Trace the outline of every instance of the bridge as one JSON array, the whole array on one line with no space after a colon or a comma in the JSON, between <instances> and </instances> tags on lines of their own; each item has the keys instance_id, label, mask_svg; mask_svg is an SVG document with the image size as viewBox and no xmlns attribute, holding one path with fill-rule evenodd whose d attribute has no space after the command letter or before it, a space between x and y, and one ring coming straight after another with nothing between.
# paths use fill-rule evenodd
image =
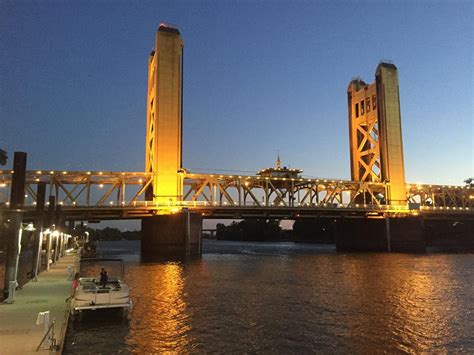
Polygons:
<instances>
[{"instance_id":1,"label":"bridge","mask_svg":"<svg viewBox=\"0 0 474 355\"><path fill-rule=\"evenodd\" d=\"M451 217L456 215L471 216L474 212L474 189L466 186L406 184L407 204L403 206L386 204L386 200L388 184L380 182L359 182L321 178L285 177L267 177L256 175L199 174L186 171L182 172L184 184L183 198L175 201L157 201L145 199L145 191L152 183L154 174L142 172L50 171L25 171L25 201L22 209L24 221L34 221L36 215L38 186L43 184L61 210L64 219L77 221L86 220L105 220L145 218L164 213L175 213L184 208L200 214L206 218L285 218L311 217L324 215L331 216L403 216L414 215ZM9 206L8 194L12 179L12 171L0 171L0 204L5 211Z\"/></svg>"},{"instance_id":2,"label":"bridge","mask_svg":"<svg viewBox=\"0 0 474 355\"><path fill-rule=\"evenodd\" d=\"M36 228L35 239L40 244L43 230L65 230L65 221L69 221L70 229L76 221L93 220L142 219L142 253L154 255L187 255L200 254L202 218L228 218L293 219L307 222L308 227L329 221L334 224L338 249L363 250L423 250L428 229L434 234L438 228L449 232L453 224L463 224L468 232L472 232L474 216L474 188L470 186L458 186L414 184L405 181L399 93L398 72L394 63L382 62L377 66L374 82L368 84L359 78L351 80L347 90L351 172L351 180L328 178L310 178L303 176L301 170L281 167L279 158L275 167L251 174L204 174L187 170L182 166L183 80L183 42L177 27L161 23L156 34L156 45L148 60L148 74L145 171L140 172L72 171L26 171L26 153L15 153L13 170L0 171L0 216L8 222L10 249L18 251L18 230L22 222L32 222Z\"/></svg>"}]
</instances>

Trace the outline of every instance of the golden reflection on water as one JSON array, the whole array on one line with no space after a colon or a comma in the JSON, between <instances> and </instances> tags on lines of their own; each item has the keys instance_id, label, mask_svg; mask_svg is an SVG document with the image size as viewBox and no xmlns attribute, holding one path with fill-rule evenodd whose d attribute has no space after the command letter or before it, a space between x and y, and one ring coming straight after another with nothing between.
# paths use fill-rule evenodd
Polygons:
<instances>
[{"instance_id":1,"label":"golden reflection on water","mask_svg":"<svg viewBox=\"0 0 474 355\"><path fill-rule=\"evenodd\" d=\"M141 289L136 294L141 294L141 299L137 300L130 315L131 323L129 336L127 342L131 349L146 349L151 352L161 352L165 351L182 352L187 349L188 343L187 333L191 330L184 291L183 266L179 263L168 263L158 266L148 267L137 285L132 285ZM143 334L153 334L153 337L143 337Z\"/></svg>"},{"instance_id":2,"label":"golden reflection on water","mask_svg":"<svg viewBox=\"0 0 474 355\"><path fill-rule=\"evenodd\" d=\"M447 345L454 336L450 325L452 324L454 301L452 291L447 291L447 285L456 284L455 276L451 269L450 258L437 255L439 262L443 267L438 270L433 270L433 260L429 260L430 256L418 256L398 254L375 254L371 255L352 255L343 261L342 286L346 291L341 302L352 316L347 318L354 348L364 351L372 351L375 344L371 344L371 339L385 339L385 346L392 351L411 353L438 351L447 351ZM372 259L368 262L368 257Z\"/></svg>"}]
</instances>

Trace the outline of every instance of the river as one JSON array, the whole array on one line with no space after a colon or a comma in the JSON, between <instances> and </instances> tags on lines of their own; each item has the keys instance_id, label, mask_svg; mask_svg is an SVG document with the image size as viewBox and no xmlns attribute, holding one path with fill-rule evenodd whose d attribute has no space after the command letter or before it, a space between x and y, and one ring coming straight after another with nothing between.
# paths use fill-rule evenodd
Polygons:
<instances>
[{"instance_id":1,"label":"river","mask_svg":"<svg viewBox=\"0 0 474 355\"><path fill-rule=\"evenodd\" d=\"M98 250L105 257L122 257L126 262L126 283L130 286L134 307L125 317L118 312L92 312L69 324L65 348L65 354L90 353L107 353L212 352L305 353L309 352L366 353L474 352L474 254L457 254L337 253L333 246L286 243L254 243L214 241L205 240L202 259L184 262L140 262L139 242L124 241L100 243Z\"/></svg>"}]
</instances>

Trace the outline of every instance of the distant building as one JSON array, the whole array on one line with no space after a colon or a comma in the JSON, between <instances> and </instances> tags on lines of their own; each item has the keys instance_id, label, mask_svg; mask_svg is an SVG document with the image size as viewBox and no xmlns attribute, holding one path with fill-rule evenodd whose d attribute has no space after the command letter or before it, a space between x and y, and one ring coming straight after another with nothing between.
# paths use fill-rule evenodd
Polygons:
<instances>
[{"instance_id":1,"label":"distant building","mask_svg":"<svg viewBox=\"0 0 474 355\"><path fill-rule=\"evenodd\" d=\"M280 158L278 153L278 155L277 160L274 168L266 168L261 170L257 172L257 175L264 177L268 177L289 178L299 178L301 173L304 171L300 169L292 169L285 167L282 168Z\"/></svg>"}]
</instances>

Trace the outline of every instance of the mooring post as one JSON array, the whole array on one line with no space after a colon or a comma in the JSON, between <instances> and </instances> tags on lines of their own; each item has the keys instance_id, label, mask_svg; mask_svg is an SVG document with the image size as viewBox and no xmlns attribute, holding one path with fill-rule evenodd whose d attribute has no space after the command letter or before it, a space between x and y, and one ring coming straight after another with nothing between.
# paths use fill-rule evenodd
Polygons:
<instances>
[{"instance_id":1,"label":"mooring post","mask_svg":"<svg viewBox=\"0 0 474 355\"><path fill-rule=\"evenodd\" d=\"M4 289L4 299L9 299L9 302L13 302L14 293L17 283L17 278L19 257L21 249L22 215L22 209L24 204L25 194L25 182L27 155L25 152L15 152L14 155L12 180L10 198L10 220L7 231L7 251L5 268ZM11 291L11 297L8 296Z\"/></svg>"},{"instance_id":2,"label":"mooring post","mask_svg":"<svg viewBox=\"0 0 474 355\"><path fill-rule=\"evenodd\" d=\"M46 267L49 272L50 267L51 253L52 243L53 223L54 219L55 203L55 196L49 196L48 207L47 218L47 222L46 224L50 231L47 235L46 248L47 246L46 255L47 265Z\"/></svg>"},{"instance_id":3,"label":"mooring post","mask_svg":"<svg viewBox=\"0 0 474 355\"><path fill-rule=\"evenodd\" d=\"M32 265L32 277L35 281L37 276L40 272L42 243L42 239L44 218L45 195L46 193L46 182L39 182L37 186L36 211L36 216L34 236L33 250Z\"/></svg>"},{"instance_id":4,"label":"mooring post","mask_svg":"<svg viewBox=\"0 0 474 355\"><path fill-rule=\"evenodd\" d=\"M61 206L58 201L56 201L55 222L56 231L57 231L55 239L54 260L54 262L57 262L60 256L61 251L62 235L63 230L62 221L62 211Z\"/></svg>"}]
</instances>

